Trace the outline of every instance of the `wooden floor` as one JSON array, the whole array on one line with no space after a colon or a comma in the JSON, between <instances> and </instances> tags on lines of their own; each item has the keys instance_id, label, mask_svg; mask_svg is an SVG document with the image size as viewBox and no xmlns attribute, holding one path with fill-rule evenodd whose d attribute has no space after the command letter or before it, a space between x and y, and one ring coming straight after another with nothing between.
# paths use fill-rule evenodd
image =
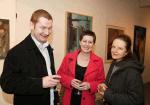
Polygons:
<instances>
[{"instance_id":1,"label":"wooden floor","mask_svg":"<svg viewBox=\"0 0 150 105\"><path fill-rule=\"evenodd\" d=\"M144 89L145 101L145 105L150 105L150 83L148 83L144 85Z\"/></svg>"}]
</instances>

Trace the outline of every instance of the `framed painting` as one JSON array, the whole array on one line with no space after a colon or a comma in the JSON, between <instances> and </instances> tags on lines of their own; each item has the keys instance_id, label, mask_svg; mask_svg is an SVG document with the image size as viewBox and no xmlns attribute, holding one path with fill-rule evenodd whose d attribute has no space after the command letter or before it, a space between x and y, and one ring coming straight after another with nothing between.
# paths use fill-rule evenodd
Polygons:
<instances>
[{"instance_id":1,"label":"framed painting","mask_svg":"<svg viewBox=\"0 0 150 105\"><path fill-rule=\"evenodd\" d=\"M107 30L106 35L107 33L106 38L107 36L106 41L106 52L105 61L107 62L111 62L112 61L111 52L111 46L113 41L115 37L121 34L124 34L124 28L122 27L115 26L111 25L107 25L106 28Z\"/></svg>"},{"instance_id":2,"label":"framed painting","mask_svg":"<svg viewBox=\"0 0 150 105\"><path fill-rule=\"evenodd\" d=\"M6 56L9 49L9 20L5 19L0 19L0 59L4 59Z\"/></svg>"},{"instance_id":3,"label":"framed painting","mask_svg":"<svg viewBox=\"0 0 150 105\"><path fill-rule=\"evenodd\" d=\"M90 16L83 15L75 13L67 12L66 11L67 15L67 45L66 49L67 47L67 52L71 52L79 48L80 47L79 45L79 41L81 33L86 30L92 30L92 17Z\"/></svg>"},{"instance_id":4,"label":"framed painting","mask_svg":"<svg viewBox=\"0 0 150 105\"><path fill-rule=\"evenodd\" d=\"M144 27L138 26L134 26L134 37L133 52L134 54L141 63L144 63L145 47L146 35L146 28Z\"/></svg>"}]
</instances>

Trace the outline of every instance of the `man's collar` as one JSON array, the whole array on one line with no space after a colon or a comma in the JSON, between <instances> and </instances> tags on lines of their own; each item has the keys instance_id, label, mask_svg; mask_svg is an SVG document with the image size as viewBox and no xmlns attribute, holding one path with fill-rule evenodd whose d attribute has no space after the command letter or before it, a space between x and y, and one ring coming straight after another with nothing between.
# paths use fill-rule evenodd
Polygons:
<instances>
[{"instance_id":1,"label":"man's collar","mask_svg":"<svg viewBox=\"0 0 150 105\"><path fill-rule=\"evenodd\" d=\"M37 47L41 49L42 50L46 48L47 46L48 48L49 42L48 41L44 43L39 42L32 34L31 37L35 43Z\"/></svg>"}]
</instances>

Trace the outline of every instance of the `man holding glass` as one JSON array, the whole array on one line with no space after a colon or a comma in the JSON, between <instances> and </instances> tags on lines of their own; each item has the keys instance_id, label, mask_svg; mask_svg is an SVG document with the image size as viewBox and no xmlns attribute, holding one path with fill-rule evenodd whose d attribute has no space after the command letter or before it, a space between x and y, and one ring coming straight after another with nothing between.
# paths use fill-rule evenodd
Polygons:
<instances>
[{"instance_id":1,"label":"man holding glass","mask_svg":"<svg viewBox=\"0 0 150 105\"><path fill-rule=\"evenodd\" d=\"M54 105L58 104L55 102L54 93L54 87L59 83L59 79L54 79L56 78L60 78L60 76L56 75L55 74L54 59L53 54L53 50L47 40L52 31L52 22L53 24L52 16L46 11L42 9L40 9L35 11L32 15L30 22L30 26L31 32L24 40L9 51L7 56L5 59L3 70L0 80L1 88L2 86L3 91L10 94L14 94L14 105Z\"/></svg>"}]
</instances>

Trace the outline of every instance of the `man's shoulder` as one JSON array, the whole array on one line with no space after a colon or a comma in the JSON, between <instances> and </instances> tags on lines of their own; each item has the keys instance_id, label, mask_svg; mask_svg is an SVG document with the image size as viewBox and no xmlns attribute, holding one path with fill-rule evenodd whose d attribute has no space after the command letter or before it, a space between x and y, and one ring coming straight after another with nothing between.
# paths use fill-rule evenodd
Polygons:
<instances>
[{"instance_id":1,"label":"man's shoulder","mask_svg":"<svg viewBox=\"0 0 150 105\"><path fill-rule=\"evenodd\" d=\"M22 42L21 42L9 50L7 55L9 55L18 56L22 54L23 56L24 52L24 48L22 44Z\"/></svg>"},{"instance_id":2,"label":"man's shoulder","mask_svg":"<svg viewBox=\"0 0 150 105\"><path fill-rule=\"evenodd\" d=\"M27 40L28 35L26 38L13 47L9 50L9 53L15 53L24 52L25 48L26 50L27 44L28 43Z\"/></svg>"}]
</instances>

